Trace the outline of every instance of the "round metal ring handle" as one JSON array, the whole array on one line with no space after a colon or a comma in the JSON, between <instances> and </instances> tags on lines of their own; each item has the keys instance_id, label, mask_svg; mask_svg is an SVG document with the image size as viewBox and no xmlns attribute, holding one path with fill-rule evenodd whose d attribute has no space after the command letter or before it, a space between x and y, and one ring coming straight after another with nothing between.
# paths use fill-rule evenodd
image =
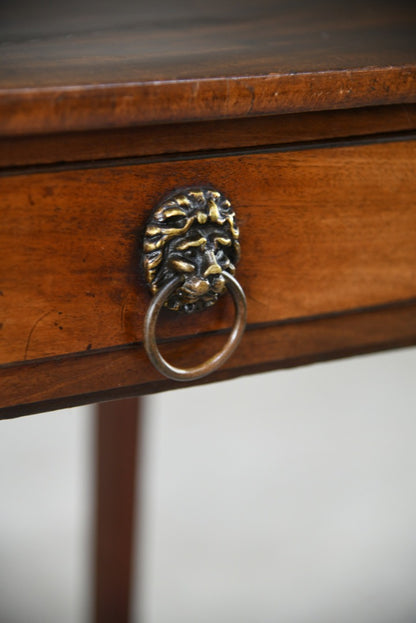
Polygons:
<instances>
[{"instance_id":1,"label":"round metal ring handle","mask_svg":"<svg viewBox=\"0 0 416 623\"><path fill-rule=\"evenodd\" d=\"M246 324L246 300L244 292L239 283L232 275L224 271L223 275L234 302L236 314L233 327L227 341L222 350L201 364L187 369L179 368L168 363L161 354L156 342L156 326L160 310L168 298L183 281L183 276L178 276L161 288L152 300L145 317L144 326L144 344L149 357L156 369L170 379L181 381L195 380L204 377L217 369L231 356L241 340Z\"/></svg>"}]
</instances>

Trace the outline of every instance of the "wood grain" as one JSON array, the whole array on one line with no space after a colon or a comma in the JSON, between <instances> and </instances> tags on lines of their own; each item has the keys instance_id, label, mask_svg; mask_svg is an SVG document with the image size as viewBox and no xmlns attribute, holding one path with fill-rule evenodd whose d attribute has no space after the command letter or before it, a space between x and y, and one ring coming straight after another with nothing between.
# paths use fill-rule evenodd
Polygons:
<instances>
[{"instance_id":1,"label":"wood grain","mask_svg":"<svg viewBox=\"0 0 416 623\"><path fill-rule=\"evenodd\" d=\"M416 8L414 3L402 0L392 3L386 0L338 1L319 0L312 3L306 0L254 3L246 1L231 4L215 2L207 20L206 3L194 3L180 20L176 5L166 0L146 12L141 3L131 4L123 22L123 2L113 8L99 27L93 13L83 21L81 13L70 9L36 22L32 11L6 9L1 25L0 134L11 135L128 127L140 124L192 121L416 102Z\"/></svg>"},{"instance_id":2,"label":"wood grain","mask_svg":"<svg viewBox=\"0 0 416 623\"><path fill-rule=\"evenodd\" d=\"M249 329L244 335L241 345L221 370L197 382L214 382L252 373L256 373L395 348L416 345L416 301L411 301L405 304L389 306L385 308L355 312L314 319L308 319ZM3 370L0 376L0 418L8 418L70 406L179 388L189 385L175 382L161 377L150 363L142 347L138 345L120 350L82 355L10 367ZM168 359L184 366L203 359L221 346L225 338L222 334L183 340L179 346L177 342L164 345L163 352Z\"/></svg>"},{"instance_id":3,"label":"wood grain","mask_svg":"<svg viewBox=\"0 0 416 623\"><path fill-rule=\"evenodd\" d=\"M283 115L276 116L163 125L159 126L145 126L116 130L80 132L28 136L0 137L0 166L7 167L37 164L66 162L180 153L294 143L318 140L416 130L416 105L409 105L386 106Z\"/></svg>"},{"instance_id":4,"label":"wood grain","mask_svg":"<svg viewBox=\"0 0 416 623\"><path fill-rule=\"evenodd\" d=\"M52 87L41 89L6 89L0 92L0 134L7 136L14 135L61 132L127 127L143 124L193 121L349 108L364 106L414 103L416 99L416 66L407 65L402 67L394 67L331 71L314 73L294 73L240 78L236 77L175 82L137 83L127 85L79 87Z\"/></svg>"},{"instance_id":5,"label":"wood grain","mask_svg":"<svg viewBox=\"0 0 416 623\"><path fill-rule=\"evenodd\" d=\"M143 317L150 299L140 271L141 237L149 212L165 192L186 185L211 184L229 196L238 214L241 232L242 258L236 274L248 297L248 324L266 323L399 301L416 296L416 141L306 149L178 160L123 166L18 175L0 178L4 222L0 231L1 265L1 304L0 356L2 365L119 347L142 341ZM166 310L159 322L160 337L176 337L217 331L233 323L232 297L225 297L209 311L184 318Z\"/></svg>"}]
</instances>

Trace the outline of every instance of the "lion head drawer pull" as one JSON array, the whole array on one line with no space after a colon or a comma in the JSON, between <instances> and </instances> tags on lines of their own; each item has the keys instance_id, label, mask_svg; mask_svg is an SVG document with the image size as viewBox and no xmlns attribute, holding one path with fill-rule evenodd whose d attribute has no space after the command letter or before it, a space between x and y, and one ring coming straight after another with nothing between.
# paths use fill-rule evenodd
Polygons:
<instances>
[{"instance_id":1,"label":"lion head drawer pull","mask_svg":"<svg viewBox=\"0 0 416 623\"><path fill-rule=\"evenodd\" d=\"M246 324L246 300L243 290L233 275L240 255L239 233L230 201L219 192L208 188L190 188L172 193L156 208L147 225L144 242L144 268L147 281L154 296L147 311L144 324L144 344L150 360L160 372L171 379L184 381L200 378L209 374L222 365L232 354L241 340ZM233 328L223 349L202 364L185 369L172 366L162 357L156 342L156 325L159 313L163 306L178 312L192 313L212 306L228 289L233 299L236 312Z\"/></svg>"}]
</instances>

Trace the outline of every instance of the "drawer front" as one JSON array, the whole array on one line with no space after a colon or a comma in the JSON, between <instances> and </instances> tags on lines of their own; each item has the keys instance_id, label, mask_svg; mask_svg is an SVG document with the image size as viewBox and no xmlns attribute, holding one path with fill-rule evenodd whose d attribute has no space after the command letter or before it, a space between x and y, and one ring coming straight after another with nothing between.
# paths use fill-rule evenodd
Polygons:
<instances>
[{"instance_id":1,"label":"drawer front","mask_svg":"<svg viewBox=\"0 0 416 623\"><path fill-rule=\"evenodd\" d=\"M405 301L416 297L416 141L399 141L287 150L153 162L15 174L0 178L3 220L0 232L1 266L1 298L0 363L8 365L67 355L108 351L143 341L143 318L150 300L141 269L141 248L144 225L153 208L165 193L184 186L212 185L232 200L240 226L242 255L236 274L247 295L249 328ZM231 297L225 297L207 312L184 317L167 311L160 316L159 335L164 338L213 333L231 326L233 317Z\"/></svg>"}]
</instances>

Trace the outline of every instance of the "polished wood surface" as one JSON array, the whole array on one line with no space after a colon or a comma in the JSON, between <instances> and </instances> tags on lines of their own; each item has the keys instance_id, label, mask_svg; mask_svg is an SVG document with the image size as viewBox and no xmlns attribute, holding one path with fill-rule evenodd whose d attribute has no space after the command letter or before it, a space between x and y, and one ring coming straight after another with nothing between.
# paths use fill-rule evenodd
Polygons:
<instances>
[{"instance_id":1,"label":"polished wood surface","mask_svg":"<svg viewBox=\"0 0 416 623\"><path fill-rule=\"evenodd\" d=\"M166 192L185 185L213 185L230 197L239 217L243 253L237 276L247 293L249 326L241 348L214 380L267 369L415 343L414 308L416 293L416 134L416 7L415 2L378 0L261 1L257 3L184 0L178 7L164 0L137 4L134 0L58 3L48 6L6 0L0 6L0 191L2 199L0 313L0 397L3 417L71 404L174 387L152 369L142 350L142 324L149 297L140 268L143 228L150 211ZM184 365L217 349L234 319L230 297L225 297L211 310L185 320L168 312L161 315L158 332L171 359L184 357Z\"/></svg>"},{"instance_id":2,"label":"polished wood surface","mask_svg":"<svg viewBox=\"0 0 416 623\"><path fill-rule=\"evenodd\" d=\"M362 108L350 110L339 110L216 121L145 126L116 130L79 132L30 136L0 137L0 166L10 168L27 165L125 158L141 156L186 153L205 151L288 144L346 137L370 136L378 134L416 130L416 104Z\"/></svg>"},{"instance_id":3,"label":"polished wood surface","mask_svg":"<svg viewBox=\"0 0 416 623\"><path fill-rule=\"evenodd\" d=\"M416 94L416 4L407 0L316 1L309 0L246 2L185 3L180 7L171 2L135 3L125 1L114 5L84 3L28 8L28 3L2 3L0 95L0 133L11 135L123 127L146 123L176 122L414 102Z\"/></svg>"},{"instance_id":4,"label":"polished wood surface","mask_svg":"<svg viewBox=\"0 0 416 623\"><path fill-rule=\"evenodd\" d=\"M248 330L237 350L222 369L197 383L215 382L253 373L257 373L368 353L416 345L416 300L402 304L384 306L371 310L360 310L315 318L287 321ZM5 368L1 372L1 389L4 407L0 411L0 418L14 417L69 406L181 388L188 385L163 378L153 367L140 344L113 351L94 353L86 357L82 355ZM220 349L226 338L221 333L197 338L188 338L180 342L172 341L162 345L162 351L169 360L183 366L199 363Z\"/></svg>"},{"instance_id":5,"label":"polished wood surface","mask_svg":"<svg viewBox=\"0 0 416 623\"><path fill-rule=\"evenodd\" d=\"M248 326L375 306L416 297L416 213L413 208L416 194L416 141L400 139L396 141L338 146L334 143L311 149L297 147L262 153L206 157L119 166L25 173L0 178L4 222L0 232L0 247L4 250L2 260L2 306L4 317L0 338L0 356L3 366L56 357L114 349L143 341L143 320L150 298L141 273L141 237L149 212L165 192L181 186L210 183L230 198L236 210L241 228L242 258L236 274L248 297ZM159 321L159 336L169 338L217 331L232 325L232 305L230 297L225 297L207 312L186 317L167 311Z\"/></svg>"}]
</instances>

